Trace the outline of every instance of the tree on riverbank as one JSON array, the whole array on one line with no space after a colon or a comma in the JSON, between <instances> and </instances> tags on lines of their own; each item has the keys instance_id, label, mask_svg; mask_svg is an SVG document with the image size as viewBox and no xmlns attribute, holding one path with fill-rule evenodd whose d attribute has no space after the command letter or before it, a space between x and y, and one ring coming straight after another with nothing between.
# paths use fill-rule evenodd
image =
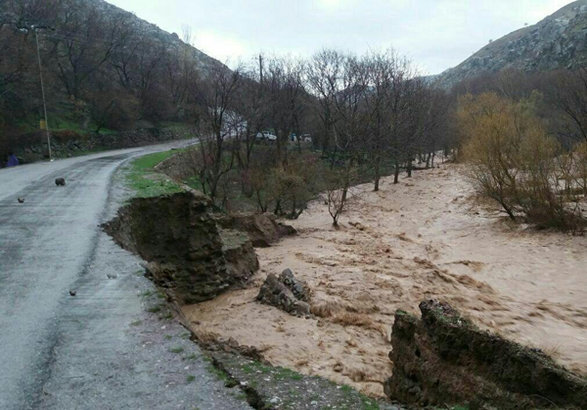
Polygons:
<instances>
[{"instance_id":1,"label":"tree on riverbank","mask_svg":"<svg viewBox=\"0 0 587 410\"><path fill-rule=\"evenodd\" d=\"M470 174L480 193L498 202L510 218L515 221L520 217L541 226L575 230L580 230L586 223L578 205L583 193L584 179L581 184L577 184L584 176L580 177L583 167L580 148L576 151L565 151L555 139L547 135L544 126L534 113L532 102L527 100L515 101L501 97L494 93L485 93L475 97L470 95L463 96L459 102L458 120L463 137L463 157L470 165Z\"/></svg>"}]
</instances>

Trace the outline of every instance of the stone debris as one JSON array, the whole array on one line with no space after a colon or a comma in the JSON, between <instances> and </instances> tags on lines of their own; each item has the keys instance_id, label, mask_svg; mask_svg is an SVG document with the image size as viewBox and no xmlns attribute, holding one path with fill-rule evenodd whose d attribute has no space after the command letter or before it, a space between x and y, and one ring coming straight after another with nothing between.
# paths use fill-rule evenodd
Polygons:
<instances>
[{"instance_id":1,"label":"stone debris","mask_svg":"<svg viewBox=\"0 0 587 410\"><path fill-rule=\"evenodd\" d=\"M309 289L306 283L296 279L290 269L286 269L278 277L273 274L268 275L259 292L257 300L262 303L274 306L282 310L295 316L310 316L310 307L309 303L310 295Z\"/></svg>"},{"instance_id":2,"label":"stone debris","mask_svg":"<svg viewBox=\"0 0 587 410\"><path fill-rule=\"evenodd\" d=\"M282 237L286 236L295 235L297 232L292 226L277 222L275 215L267 213L258 214L260 213L241 212L229 216L227 215L219 219L219 223L224 227L229 227L247 233L254 247L267 247L279 241Z\"/></svg>"},{"instance_id":3,"label":"stone debris","mask_svg":"<svg viewBox=\"0 0 587 410\"><path fill-rule=\"evenodd\" d=\"M280 275L278 279L287 287L289 288L297 299L305 302L310 303L311 292L306 282L295 278L295 277L291 269L287 268Z\"/></svg>"}]
</instances>

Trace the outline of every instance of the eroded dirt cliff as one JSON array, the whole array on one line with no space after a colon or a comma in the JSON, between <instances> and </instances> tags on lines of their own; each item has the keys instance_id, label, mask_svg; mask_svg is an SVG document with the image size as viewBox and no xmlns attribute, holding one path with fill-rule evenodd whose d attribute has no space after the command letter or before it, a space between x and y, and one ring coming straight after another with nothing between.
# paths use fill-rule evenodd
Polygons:
<instances>
[{"instance_id":1,"label":"eroded dirt cliff","mask_svg":"<svg viewBox=\"0 0 587 410\"><path fill-rule=\"evenodd\" d=\"M195 303L211 299L230 288L241 285L258 269L259 264L250 240L246 233L222 227L218 224L212 204L206 196L195 191L187 191L171 195L148 198L135 198L127 205L120 209L116 218L104 225L104 229L109 233L120 246L137 254L147 262L147 272L158 285L170 289L180 304Z\"/></svg>"},{"instance_id":2,"label":"eroded dirt cliff","mask_svg":"<svg viewBox=\"0 0 587 410\"><path fill-rule=\"evenodd\" d=\"M582 408L587 402L587 381L561 367L539 349L526 347L488 331L482 331L449 305L435 300L420 302L421 319L404 311L396 311L392 334L392 348L390 358L394 364L393 375L384 384L385 392L390 398L414 405L424 406L467 403L470 408Z\"/></svg>"}]
</instances>

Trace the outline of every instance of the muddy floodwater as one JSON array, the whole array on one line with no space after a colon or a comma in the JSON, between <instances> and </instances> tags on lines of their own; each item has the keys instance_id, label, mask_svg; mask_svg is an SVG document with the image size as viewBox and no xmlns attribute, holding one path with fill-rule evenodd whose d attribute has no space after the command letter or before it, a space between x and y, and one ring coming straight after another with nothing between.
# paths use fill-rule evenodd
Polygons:
<instances>
[{"instance_id":1,"label":"muddy floodwater","mask_svg":"<svg viewBox=\"0 0 587 410\"><path fill-rule=\"evenodd\" d=\"M391 375L393 364L388 360L390 328L396 308L416 313L421 300L435 298L448 302L480 326L522 343L540 348L571 370L587 375L587 237L548 232L538 232L509 224L491 204L478 203L460 165L443 165L437 169L421 171L393 186L391 178L384 179L379 192L373 192L370 184L356 187L350 209L341 219L341 229L333 229L324 200L317 200L292 224L300 233L268 248L257 249L261 268L248 288L229 292L211 301L183 307L195 332L204 338L237 340L238 344L257 347L270 363L294 369L305 374L324 376L338 383L348 384L372 396L383 396L382 381ZM275 308L257 303L255 298L267 273L278 273L289 267L313 289L312 310L316 319L295 318Z\"/></svg>"}]
</instances>

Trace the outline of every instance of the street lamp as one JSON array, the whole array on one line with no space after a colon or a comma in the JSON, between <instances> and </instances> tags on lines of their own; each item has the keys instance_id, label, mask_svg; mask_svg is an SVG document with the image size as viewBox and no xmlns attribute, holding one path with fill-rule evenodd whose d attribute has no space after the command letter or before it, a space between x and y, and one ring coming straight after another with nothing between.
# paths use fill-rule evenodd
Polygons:
<instances>
[{"instance_id":1,"label":"street lamp","mask_svg":"<svg viewBox=\"0 0 587 410\"><path fill-rule=\"evenodd\" d=\"M41 60L39 43L37 31L37 27L33 24L31 27L35 34L35 37L37 53L39 69L40 80L42 95L45 123L45 128L47 139L49 159L50 163L53 161L52 154L50 135L48 120L46 104L44 85Z\"/></svg>"},{"instance_id":2,"label":"street lamp","mask_svg":"<svg viewBox=\"0 0 587 410\"><path fill-rule=\"evenodd\" d=\"M35 33L35 38L39 70L40 82L41 87L43 104L44 114L44 128L46 132L47 142L48 147L49 161L53 162L52 153L50 135L46 103L44 84L42 69L42 64L40 54L40 50L37 30L47 27L39 27L31 24L30 29ZM28 32L28 28L20 28L19 30L22 32Z\"/></svg>"}]
</instances>

